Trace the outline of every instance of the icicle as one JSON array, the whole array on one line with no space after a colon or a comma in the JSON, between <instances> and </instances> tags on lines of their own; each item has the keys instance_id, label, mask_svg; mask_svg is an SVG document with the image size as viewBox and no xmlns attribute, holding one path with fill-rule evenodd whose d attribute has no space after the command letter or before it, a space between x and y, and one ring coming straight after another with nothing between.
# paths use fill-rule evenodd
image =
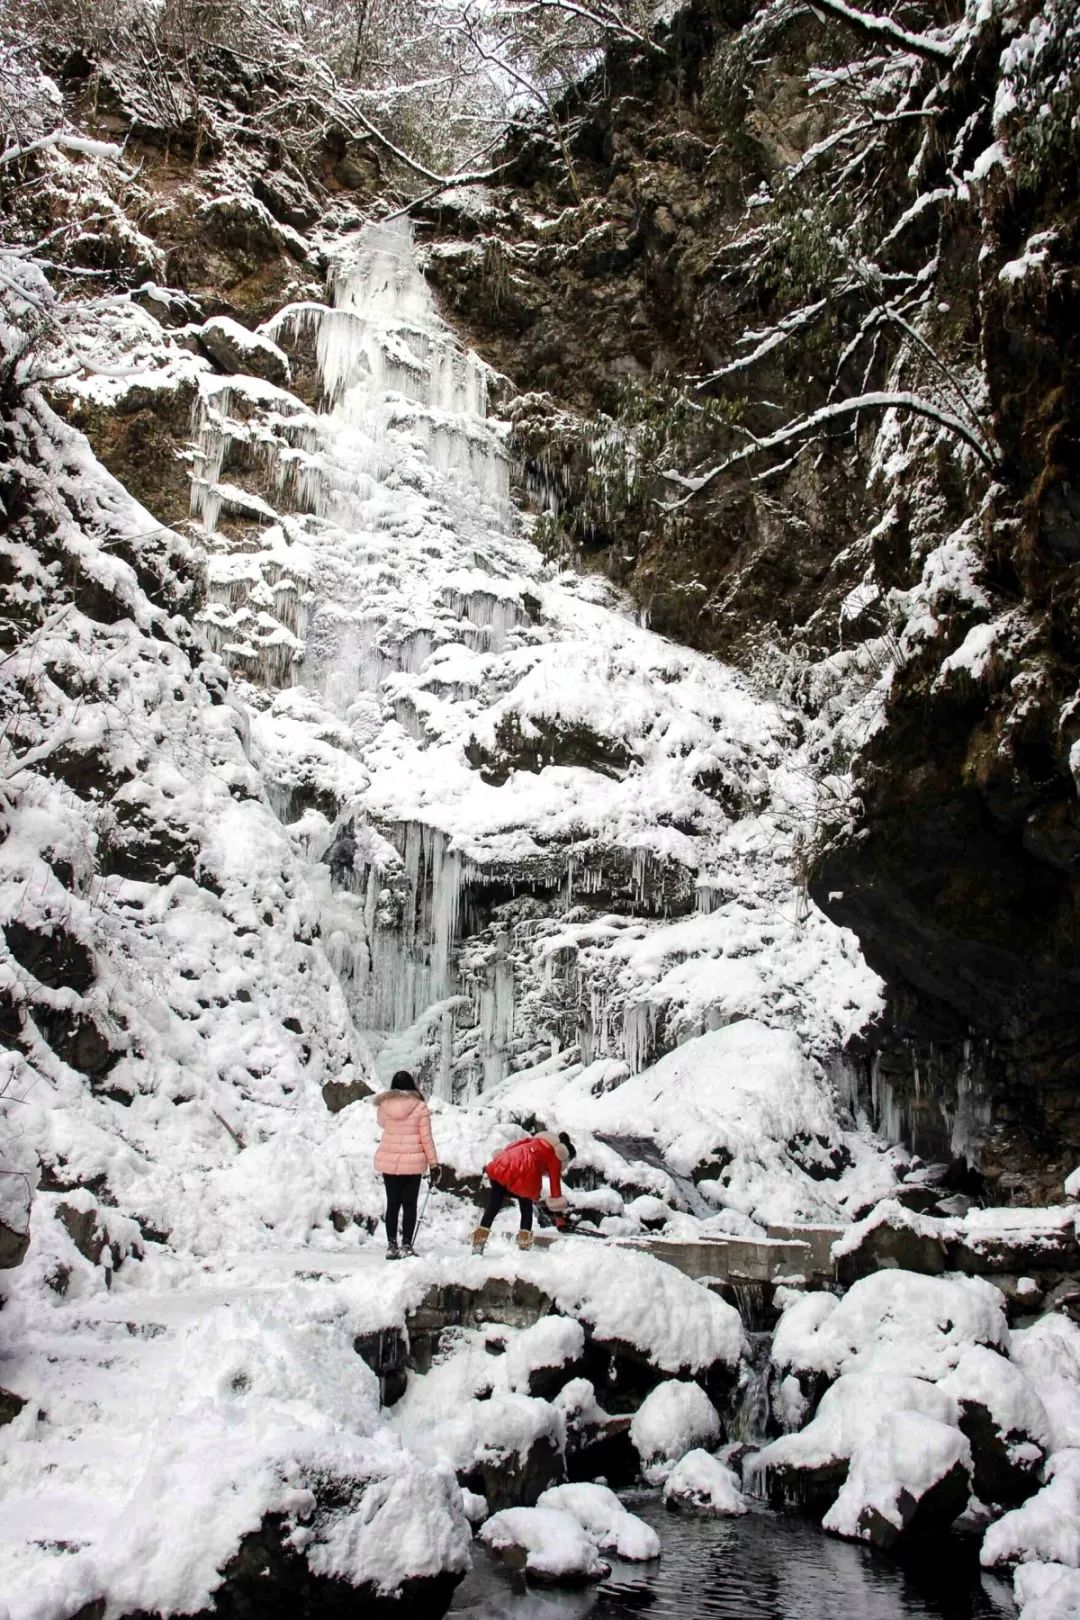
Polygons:
<instances>
[{"instance_id":1,"label":"icicle","mask_svg":"<svg viewBox=\"0 0 1080 1620\"><path fill-rule=\"evenodd\" d=\"M631 1003L624 1008L623 1019L623 1049L622 1054L632 1073L637 1073L650 1065L654 1058L657 1020L657 1009L652 1003Z\"/></svg>"}]
</instances>

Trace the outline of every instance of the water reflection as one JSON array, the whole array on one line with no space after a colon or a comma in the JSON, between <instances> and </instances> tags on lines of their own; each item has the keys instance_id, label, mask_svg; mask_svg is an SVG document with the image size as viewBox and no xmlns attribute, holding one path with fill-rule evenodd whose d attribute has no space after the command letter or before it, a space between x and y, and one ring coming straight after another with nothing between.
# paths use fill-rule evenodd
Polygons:
<instances>
[{"instance_id":1,"label":"water reflection","mask_svg":"<svg viewBox=\"0 0 1080 1620\"><path fill-rule=\"evenodd\" d=\"M863 1548L827 1537L812 1523L759 1510L735 1520L707 1521L667 1513L655 1497L626 1497L627 1505L656 1527L664 1548L661 1560L641 1566L612 1559L612 1574L606 1582L582 1592L554 1592L526 1586L522 1578L491 1562L478 1543L474 1571L460 1589L450 1616L462 1620L623 1620L642 1615L657 1620L824 1620L1012 1620L1016 1613L1008 1585L979 1575L975 1560L950 1544L948 1557L932 1556L906 1568Z\"/></svg>"}]
</instances>

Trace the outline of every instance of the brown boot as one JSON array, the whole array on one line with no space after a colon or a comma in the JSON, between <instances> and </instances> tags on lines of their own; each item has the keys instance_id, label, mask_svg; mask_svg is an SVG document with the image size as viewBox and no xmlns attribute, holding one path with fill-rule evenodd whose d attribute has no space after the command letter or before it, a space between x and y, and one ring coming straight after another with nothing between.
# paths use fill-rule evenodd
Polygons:
<instances>
[{"instance_id":1,"label":"brown boot","mask_svg":"<svg viewBox=\"0 0 1080 1620\"><path fill-rule=\"evenodd\" d=\"M490 1234L490 1229L483 1226L479 1226L472 1232L472 1252L476 1255L481 1255L484 1251L486 1243Z\"/></svg>"},{"instance_id":2,"label":"brown boot","mask_svg":"<svg viewBox=\"0 0 1080 1620\"><path fill-rule=\"evenodd\" d=\"M520 1250L525 1251L529 1250L533 1247L534 1241L533 1232L522 1230L517 1233L517 1245Z\"/></svg>"}]
</instances>

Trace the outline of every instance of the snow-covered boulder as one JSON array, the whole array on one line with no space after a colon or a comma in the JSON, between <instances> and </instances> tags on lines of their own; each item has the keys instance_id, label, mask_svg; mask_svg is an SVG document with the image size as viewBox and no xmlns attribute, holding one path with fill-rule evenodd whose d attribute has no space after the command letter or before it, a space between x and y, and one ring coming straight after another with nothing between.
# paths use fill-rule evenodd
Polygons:
<instances>
[{"instance_id":1,"label":"snow-covered boulder","mask_svg":"<svg viewBox=\"0 0 1080 1620\"><path fill-rule=\"evenodd\" d=\"M812 1421L801 1431L781 1436L748 1460L744 1473L749 1487L779 1505L795 1505L819 1514L828 1508L847 1479L851 1457L870 1444L884 1420L895 1413L916 1413L955 1427L960 1416L956 1400L930 1382L897 1373L852 1373L844 1375L824 1393Z\"/></svg>"},{"instance_id":2,"label":"snow-covered boulder","mask_svg":"<svg viewBox=\"0 0 1080 1620\"><path fill-rule=\"evenodd\" d=\"M238 1610L257 1590L277 1589L284 1609L348 1598L360 1613L382 1597L386 1612L418 1617L442 1612L469 1563L471 1537L452 1469L406 1451L380 1418L376 1378L354 1354L349 1325L295 1293L264 1303L256 1289L186 1302L179 1290L153 1299L131 1288L118 1308L88 1300L61 1306L48 1359L20 1348L17 1379L30 1399L18 1445L4 1459L4 1599L19 1614L67 1615L108 1595L117 1613L206 1614L218 1599L235 1600ZM68 1546L59 1559L46 1531L55 1524Z\"/></svg>"},{"instance_id":3,"label":"snow-covered boulder","mask_svg":"<svg viewBox=\"0 0 1080 1620\"><path fill-rule=\"evenodd\" d=\"M504 1369L509 1386L512 1390L538 1397L549 1398L561 1387L582 1357L585 1335L581 1324L573 1319L551 1314L513 1336L508 1345Z\"/></svg>"},{"instance_id":4,"label":"snow-covered boulder","mask_svg":"<svg viewBox=\"0 0 1080 1620\"><path fill-rule=\"evenodd\" d=\"M600 1558L596 1544L572 1513L548 1507L525 1507L504 1510L486 1521L479 1533L481 1541L500 1558L537 1580L554 1584L576 1585L605 1578L611 1567Z\"/></svg>"},{"instance_id":5,"label":"snow-covered boulder","mask_svg":"<svg viewBox=\"0 0 1080 1620\"><path fill-rule=\"evenodd\" d=\"M428 1460L450 1465L462 1485L486 1499L491 1509L533 1503L546 1488L564 1479L565 1423L561 1412L549 1402L511 1389L506 1363L512 1351L495 1357L488 1349L489 1336L477 1329L459 1329L453 1353L443 1355L422 1377L411 1377L407 1390L394 1409L394 1426L411 1450ZM527 1350L520 1353L518 1370L526 1375L530 1359ZM528 1329L517 1333L510 1329L505 1340L528 1339Z\"/></svg>"},{"instance_id":6,"label":"snow-covered boulder","mask_svg":"<svg viewBox=\"0 0 1080 1620\"><path fill-rule=\"evenodd\" d=\"M967 1505L971 1480L970 1444L957 1428L916 1412L895 1412L884 1418L872 1437L854 1453L847 1481L822 1522L825 1529L847 1538L867 1541L882 1549L892 1548L901 1540L908 1542L944 1534Z\"/></svg>"},{"instance_id":7,"label":"snow-covered boulder","mask_svg":"<svg viewBox=\"0 0 1080 1620\"><path fill-rule=\"evenodd\" d=\"M461 1487L461 1493L463 1510L467 1519L471 1525L476 1526L480 1524L487 1518L489 1510L487 1500L483 1495L470 1490L466 1487Z\"/></svg>"},{"instance_id":8,"label":"snow-covered boulder","mask_svg":"<svg viewBox=\"0 0 1080 1620\"><path fill-rule=\"evenodd\" d=\"M789 1299L774 1336L771 1359L781 1372L797 1374L804 1391L816 1385L818 1391L845 1372L876 1372L905 1375L934 1381L948 1373L973 1343L1004 1350L1009 1341L1003 1294L985 1279L928 1277L898 1270L887 1270L858 1280L841 1299L821 1292Z\"/></svg>"},{"instance_id":9,"label":"snow-covered boulder","mask_svg":"<svg viewBox=\"0 0 1080 1620\"><path fill-rule=\"evenodd\" d=\"M1047 1485L1022 1506L1006 1514L987 1529L979 1558L984 1567L992 1568L1030 1562L1048 1562L1080 1567L1080 1449L1071 1448L1055 1454L1046 1465Z\"/></svg>"},{"instance_id":10,"label":"snow-covered boulder","mask_svg":"<svg viewBox=\"0 0 1080 1620\"><path fill-rule=\"evenodd\" d=\"M638 1474L638 1458L629 1435L631 1416L623 1414L608 1414L597 1400L593 1384L583 1377L568 1380L552 1399L553 1406L562 1414L566 1429L566 1453L568 1468L573 1461L573 1472L591 1477L602 1477L620 1483L630 1483Z\"/></svg>"},{"instance_id":11,"label":"snow-covered boulder","mask_svg":"<svg viewBox=\"0 0 1080 1620\"><path fill-rule=\"evenodd\" d=\"M642 1520L628 1511L613 1490L598 1483L573 1483L548 1489L539 1499L537 1507L558 1509L572 1514L601 1550L612 1553L629 1561L646 1561L660 1557L660 1541L654 1530Z\"/></svg>"},{"instance_id":12,"label":"snow-covered boulder","mask_svg":"<svg viewBox=\"0 0 1080 1620\"><path fill-rule=\"evenodd\" d=\"M686 1508L714 1517L736 1516L747 1512L746 1505L740 1493L738 1480L733 1471L704 1449L695 1448L684 1455L669 1474L663 1488L663 1499L666 1507L672 1510Z\"/></svg>"},{"instance_id":13,"label":"snow-covered boulder","mask_svg":"<svg viewBox=\"0 0 1080 1620\"><path fill-rule=\"evenodd\" d=\"M700 1446L718 1443L721 1437L721 1424L714 1406L700 1386L695 1383L679 1380L665 1380L650 1393L634 1415L630 1430L631 1438L640 1458L645 1477L654 1482L664 1479L674 1465L689 1451Z\"/></svg>"},{"instance_id":14,"label":"snow-covered boulder","mask_svg":"<svg viewBox=\"0 0 1080 1620\"><path fill-rule=\"evenodd\" d=\"M583 1322L591 1339L618 1357L659 1372L684 1377L705 1377L721 1385L733 1381L746 1342L737 1310L672 1267L645 1253L612 1247L580 1243L577 1252L560 1252L557 1270L546 1258L534 1261L536 1282L553 1289L558 1310Z\"/></svg>"},{"instance_id":15,"label":"snow-covered boulder","mask_svg":"<svg viewBox=\"0 0 1080 1620\"><path fill-rule=\"evenodd\" d=\"M1038 1487L1038 1472L1052 1444L1051 1424L1043 1403L1029 1377L1011 1361L984 1346L974 1346L962 1355L954 1371L941 1381L940 1389L954 1396L961 1409L960 1427L972 1443L975 1493L982 1502L1013 1506L1027 1499Z\"/></svg>"},{"instance_id":16,"label":"snow-covered boulder","mask_svg":"<svg viewBox=\"0 0 1080 1620\"><path fill-rule=\"evenodd\" d=\"M206 322L196 334L201 345L228 373L255 376L279 387L286 387L290 379L289 359L278 345L262 334L251 331L229 317L217 316Z\"/></svg>"},{"instance_id":17,"label":"snow-covered boulder","mask_svg":"<svg viewBox=\"0 0 1080 1620\"><path fill-rule=\"evenodd\" d=\"M1014 1595L1020 1610L1018 1620L1075 1620L1080 1613L1080 1570L1056 1563L1028 1563L1017 1568L1014 1579Z\"/></svg>"},{"instance_id":18,"label":"snow-covered boulder","mask_svg":"<svg viewBox=\"0 0 1080 1620\"><path fill-rule=\"evenodd\" d=\"M1020 1207L973 1209L958 1224L949 1245L949 1266L970 1273L1035 1273L1049 1269L1074 1270L1080 1267L1080 1244L1077 1239L1075 1205L1035 1209Z\"/></svg>"},{"instance_id":19,"label":"snow-covered boulder","mask_svg":"<svg viewBox=\"0 0 1080 1620\"><path fill-rule=\"evenodd\" d=\"M906 1208L894 1197L880 1203L862 1220L854 1224L832 1246L832 1256L838 1280L845 1286L883 1269L892 1268L920 1274L939 1275L947 1268L945 1242L947 1224Z\"/></svg>"},{"instance_id":20,"label":"snow-covered boulder","mask_svg":"<svg viewBox=\"0 0 1080 1620\"><path fill-rule=\"evenodd\" d=\"M1010 1357L1030 1379L1041 1400L1050 1425L1050 1452L1075 1447L1080 1448L1080 1328L1069 1317L1056 1313L1048 1313L1026 1329L1014 1330L1011 1336Z\"/></svg>"}]
</instances>

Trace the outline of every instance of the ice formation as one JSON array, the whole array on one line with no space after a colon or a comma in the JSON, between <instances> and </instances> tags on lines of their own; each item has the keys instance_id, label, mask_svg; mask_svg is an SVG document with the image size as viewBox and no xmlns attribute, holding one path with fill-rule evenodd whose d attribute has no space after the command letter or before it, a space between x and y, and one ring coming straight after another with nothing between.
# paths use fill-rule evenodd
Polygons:
<instances>
[{"instance_id":1,"label":"ice formation","mask_svg":"<svg viewBox=\"0 0 1080 1620\"><path fill-rule=\"evenodd\" d=\"M305 851L333 874L325 908L327 945L357 1021L377 1049L387 1042L435 1078L439 1095L466 1099L556 1053L622 1060L635 1073L677 1040L744 1016L795 1030L807 1051L826 1058L877 1005L877 987L852 938L798 898L790 857L814 793L795 755L787 716L732 671L648 632L599 579L557 572L529 542L529 519L513 509L504 426L488 414L489 372L440 321L403 222L366 227L336 258L332 303L291 305L267 325L266 338L312 361L320 381L317 408L259 378L205 378L200 395L193 505L210 553L206 633L250 686L253 748L287 822L304 823Z\"/></svg>"}]
</instances>

